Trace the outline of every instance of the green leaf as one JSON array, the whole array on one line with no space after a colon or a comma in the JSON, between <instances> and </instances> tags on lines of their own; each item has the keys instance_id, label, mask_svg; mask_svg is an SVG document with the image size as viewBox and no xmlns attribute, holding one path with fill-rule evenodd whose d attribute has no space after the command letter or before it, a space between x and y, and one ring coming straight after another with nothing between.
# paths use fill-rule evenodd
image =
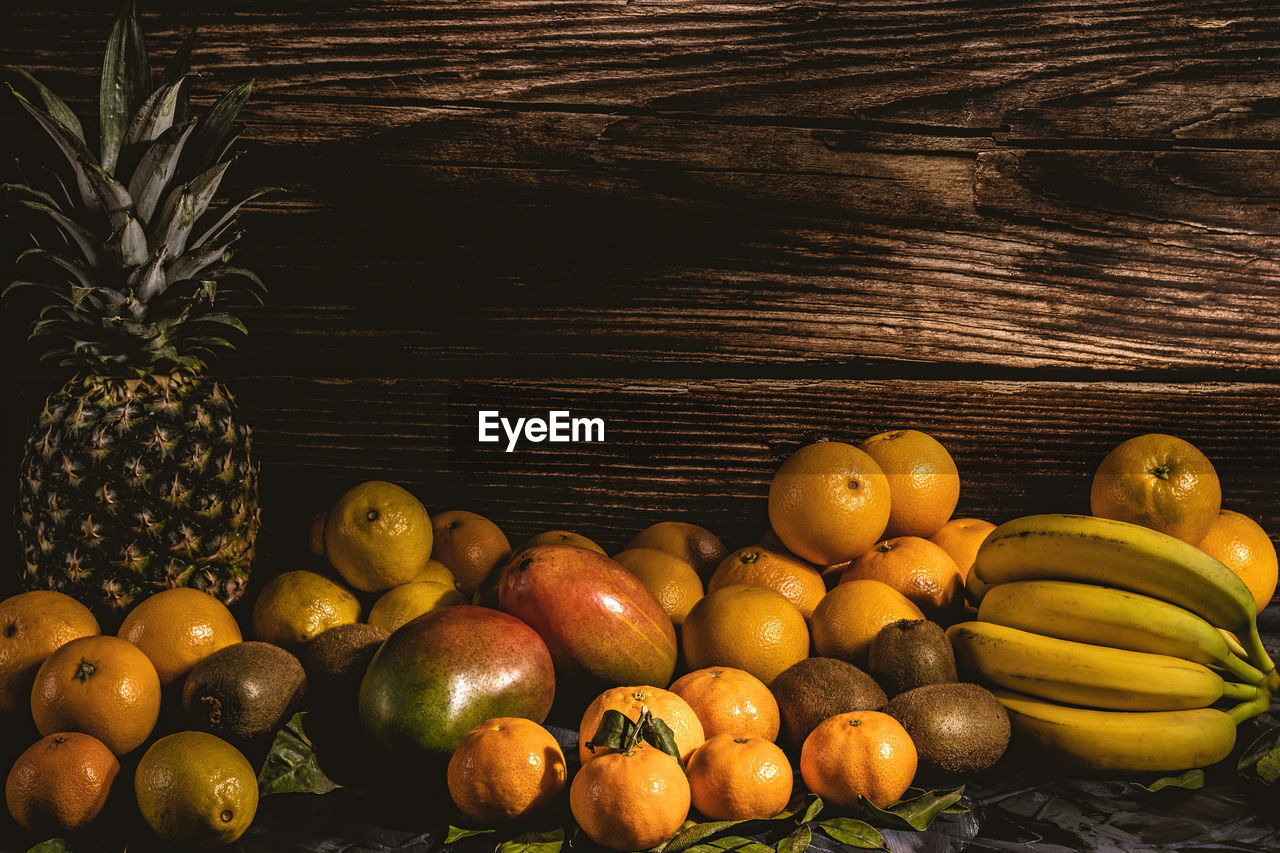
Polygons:
<instances>
[{"instance_id":1,"label":"green leaf","mask_svg":"<svg viewBox=\"0 0 1280 853\"><path fill-rule=\"evenodd\" d=\"M1195 768L1176 775L1162 777L1153 781L1150 785L1134 782L1137 786L1151 792L1155 792L1168 787L1173 787L1194 790L1202 788L1204 784L1204 773L1202 769Z\"/></svg>"},{"instance_id":2,"label":"green leaf","mask_svg":"<svg viewBox=\"0 0 1280 853\"><path fill-rule=\"evenodd\" d=\"M760 842L741 836L722 836L687 848L686 853L720 853L720 851L736 851L736 853L773 853L772 848Z\"/></svg>"},{"instance_id":3,"label":"green leaf","mask_svg":"<svg viewBox=\"0 0 1280 853\"><path fill-rule=\"evenodd\" d=\"M189 145L189 164L193 172L200 172L209 167L222 152L225 144L234 133L234 122L252 92L253 81L249 80L234 86L221 96L199 120L195 134Z\"/></svg>"},{"instance_id":4,"label":"green leaf","mask_svg":"<svg viewBox=\"0 0 1280 853\"><path fill-rule=\"evenodd\" d=\"M859 805L869 817L880 821L892 828L922 831L929 826L937 815L957 802L964 793L964 785L950 791L928 791L910 799L901 800L887 809L881 809L873 805L864 797L859 797Z\"/></svg>"},{"instance_id":5,"label":"green leaf","mask_svg":"<svg viewBox=\"0 0 1280 853\"><path fill-rule=\"evenodd\" d=\"M220 312L216 312L197 316L191 319L191 324L202 323L208 323L226 326L246 335L248 330L239 319L229 314Z\"/></svg>"},{"instance_id":6,"label":"green leaf","mask_svg":"<svg viewBox=\"0 0 1280 853\"><path fill-rule=\"evenodd\" d=\"M194 127L192 123L172 128L151 144L142 157L130 180L128 191L134 200L137 215L144 224L150 224L154 212L163 194L176 174L183 149Z\"/></svg>"},{"instance_id":7,"label":"green leaf","mask_svg":"<svg viewBox=\"0 0 1280 853\"><path fill-rule=\"evenodd\" d=\"M128 190L100 167L93 163L86 161L83 165L90 182L100 201L100 207L106 213L110 227L114 229L124 226L126 218L133 210L133 200Z\"/></svg>"},{"instance_id":8,"label":"green leaf","mask_svg":"<svg viewBox=\"0 0 1280 853\"><path fill-rule=\"evenodd\" d=\"M71 165L75 176L82 203L91 210L100 210L97 193L85 172L84 163L93 160L83 142L45 112L37 108L10 86L11 91L25 111L31 115L54 141Z\"/></svg>"},{"instance_id":9,"label":"green leaf","mask_svg":"<svg viewBox=\"0 0 1280 853\"><path fill-rule=\"evenodd\" d=\"M780 841L776 847L777 853L804 853L810 845L812 838L812 833L808 825L802 825L790 835Z\"/></svg>"},{"instance_id":10,"label":"green leaf","mask_svg":"<svg viewBox=\"0 0 1280 853\"><path fill-rule=\"evenodd\" d=\"M82 126L78 118L61 98L46 87L27 71L10 66L9 69L25 78L35 90L49 115L83 144L85 140Z\"/></svg>"},{"instance_id":11,"label":"green leaf","mask_svg":"<svg viewBox=\"0 0 1280 853\"><path fill-rule=\"evenodd\" d=\"M674 757L677 761L681 761L681 753L676 743L673 730L662 720L655 718L645 710L648 715L648 729L644 734L644 739L659 749ZM642 719L642 727L646 724Z\"/></svg>"},{"instance_id":12,"label":"green leaf","mask_svg":"<svg viewBox=\"0 0 1280 853\"><path fill-rule=\"evenodd\" d=\"M812 794L812 801L805 810L799 823L808 823L816 818L822 810L824 806L823 800L817 795Z\"/></svg>"},{"instance_id":13,"label":"green leaf","mask_svg":"<svg viewBox=\"0 0 1280 853\"><path fill-rule=\"evenodd\" d=\"M1238 761L1238 773L1243 777L1267 785L1275 783L1280 777L1280 726L1275 726L1264 732L1252 742Z\"/></svg>"},{"instance_id":14,"label":"green leaf","mask_svg":"<svg viewBox=\"0 0 1280 853\"><path fill-rule=\"evenodd\" d=\"M447 833L444 843L450 844L462 839L475 836L495 833L495 828L466 828L450 826Z\"/></svg>"},{"instance_id":15,"label":"green leaf","mask_svg":"<svg viewBox=\"0 0 1280 853\"><path fill-rule=\"evenodd\" d=\"M161 247L146 264L135 269L127 278L127 284L134 292L139 301L145 303L149 302L165 290L168 280L165 275L164 264L168 249Z\"/></svg>"},{"instance_id":16,"label":"green leaf","mask_svg":"<svg viewBox=\"0 0 1280 853\"><path fill-rule=\"evenodd\" d=\"M319 768L312 746L303 729L306 712L299 712L277 734L258 778L260 795L265 796L281 793L310 793L323 794L340 787L329 779Z\"/></svg>"},{"instance_id":17,"label":"green leaf","mask_svg":"<svg viewBox=\"0 0 1280 853\"><path fill-rule=\"evenodd\" d=\"M818 823L817 827L833 839L841 843L860 849L882 849L886 848L886 842L882 834L872 826L864 822L853 818L841 817L827 819Z\"/></svg>"},{"instance_id":18,"label":"green leaf","mask_svg":"<svg viewBox=\"0 0 1280 853\"><path fill-rule=\"evenodd\" d=\"M193 27L171 59L162 79L164 83L171 83L179 80L191 74L191 59L197 30ZM177 109L175 115L175 122L181 123L186 121L189 109L189 87L184 85L177 103Z\"/></svg>"},{"instance_id":19,"label":"green leaf","mask_svg":"<svg viewBox=\"0 0 1280 853\"><path fill-rule=\"evenodd\" d=\"M223 230L232 223L233 218L244 205L250 201L263 195L274 192L285 192L282 187L263 187L254 191L248 196L226 209L216 223L201 234L195 241L190 244L193 249L197 248L213 239L217 239Z\"/></svg>"},{"instance_id":20,"label":"green leaf","mask_svg":"<svg viewBox=\"0 0 1280 853\"><path fill-rule=\"evenodd\" d=\"M112 26L104 56L99 98L101 133L100 163L106 171L114 172L128 124L146 97L152 90L151 75L145 40L137 18L134 0L127 0Z\"/></svg>"},{"instance_id":21,"label":"green leaf","mask_svg":"<svg viewBox=\"0 0 1280 853\"><path fill-rule=\"evenodd\" d=\"M173 263L169 271L170 278L177 280L183 279L194 278L203 270L213 264L223 260L231 245L239 238L239 234L234 234L228 239L218 244L194 249L189 249L187 253Z\"/></svg>"},{"instance_id":22,"label":"green leaf","mask_svg":"<svg viewBox=\"0 0 1280 853\"><path fill-rule=\"evenodd\" d=\"M610 709L605 711L596 732L586 744L588 750L594 753L596 748L606 748L623 749L637 724L620 711Z\"/></svg>"},{"instance_id":23,"label":"green leaf","mask_svg":"<svg viewBox=\"0 0 1280 853\"><path fill-rule=\"evenodd\" d=\"M726 820L701 823L689 822L663 845L659 849L664 853L680 853L716 834L744 822L740 820Z\"/></svg>"},{"instance_id":24,"label":"green leaf","mask_svg":"<svg viewBox=\"0 0 1280 853\"><path fill-rule=\"evenodd\" d=\"M502 843L495 848L495 853L558 853L564 845L564 828L544 832L528 832Z\"/></svg>"},{"instance_id":25,"label":"green leaf","mask_svg":"<svg viewBox=\"0 0 1280 853\"><path fill-rule=\"evenodd\" d=\"M90 268L97 268L100 262L100 256L97 241L91 233L78 223L70 219L59 211L42 203L28 200L21 200L17 202L22 206L44 213L49 216L80 250L82 256Z\"/></svg>"},{"instance_id":26,"label":"green leaf","mask_svg":"<svg viewBox=\"0 0 1280 853\"><path fill-rule=\"evenodd\" d=\"M39 843L29 849L26 853L73 853L73 849L69 842L63 839L57 838Z\"/></svg>"},{"instance_id":27,"label":"green leaf","mask_svg":"<svg viewBox=\"0 0 1280 853\"><path fill-rule=\"evenodd\" d=\"M136 219L127 215L124 223L110 235L104 245L110 256L121 269L128 270L147 262L149 258L148 246L145 234ZM174 278L184 278L189 276L174 275Z\"/></svg>"}]
</instances>

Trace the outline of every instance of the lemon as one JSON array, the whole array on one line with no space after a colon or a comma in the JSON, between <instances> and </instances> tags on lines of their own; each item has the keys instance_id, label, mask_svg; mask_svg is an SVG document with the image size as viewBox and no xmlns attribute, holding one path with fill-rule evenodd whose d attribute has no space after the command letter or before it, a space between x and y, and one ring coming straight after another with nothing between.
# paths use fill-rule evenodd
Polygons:
<instances>
[{"instance_id":1,"label":"lemon","mask_svg":"<svg viewBox=\"0 0 1280 853\"><path fill-rule=\"evenodd\" d=\"M403 487L384 481L367 481L352 488L337 500L327 515L324 531L325 552L332 565L352 587L365 592L379 592L410 582L423 570L431 556L433 537L432 523L423 504Z\"/></svg>"},{"instance_id":2,"label":"lemon","mask_svg":"<svg viewBox=\"0 0 1280 853\"><path fill-rule=\"evenodd\" d=\"M408 583L390 590L382 595L369 611L368 624L392 632L413 619L438 607L464 603L464 595L453 586L429 581Z\"/></svg>"},{"instance_id":3,"label":"lemon","mask_svg":"<svg viewBox=\"0 0 1280 853\"><path fill-rule=\"evenodd\" d=\"M359 621L361 610L359 602L351 591L325 576L309 571L289 571L276 576L262 590L255 603L252 616L253 634L257 639L285 647L297 646L308 641L329 628Z\"/></svg>"},{"instance_id":4,"label":"lemon","mask_svg":"<svg viewBox=\"0 0 1280 853\"><path fill-rule=\"evenodd\" d=\"M428 560L426 566L409 582L422 582L426 581L444 584L453 587L457 586L456 580L451 570L439 560L433 558Z\"/></svg>"},{"instance_id":5,"label":"lemon","mask_svg":"<svg viewBox=\"0 0 1280 853\"><path fill-rule=\"evenodd\" d=\"M140 759L135 776L135 795L143 818L157 836L168 842L188 845L231 844L241 837L254 820L258 801L257 777L248 760L234 747L216 736L201 732L188 731L167 736L155 742Z\"/></svg>"}]
</instances>

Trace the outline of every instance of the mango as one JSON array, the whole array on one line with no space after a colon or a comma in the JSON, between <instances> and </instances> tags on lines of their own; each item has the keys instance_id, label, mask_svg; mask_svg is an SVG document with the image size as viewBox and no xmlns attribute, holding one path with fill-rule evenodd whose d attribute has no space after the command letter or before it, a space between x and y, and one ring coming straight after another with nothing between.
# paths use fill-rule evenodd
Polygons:
<instances>
[{"instance_id":1,"label":"mango","mask_svg":"<svg viewBox=\"0 0 1280 853\"><path fill-rule=\"evenodd\" d=\"M677 647L673 624L638 578L604 554L569 545L537 545L519 553L502 571L497 584L498 608L528 623L543 639L552 656L561 686L593 694L606 687L641 684L664 687L670 683L676 663Z\"/></svg>"},{"instance_id":2,"label":"mango","mask_svg":"<svg viewBox=\"0 0 1280 853\"><path fill-rule=\"evenodd\" d=\"M358 706L359 720L378 751L400 760L447 759L471 729L487 719L498 717L524 717L541 724L551 709L555 693L555 673L548 647L532 628L511 615L490 609L468 605L453 605L428 612L393 632L371 661L361 683Z\"/></svg>"}]
</instances>

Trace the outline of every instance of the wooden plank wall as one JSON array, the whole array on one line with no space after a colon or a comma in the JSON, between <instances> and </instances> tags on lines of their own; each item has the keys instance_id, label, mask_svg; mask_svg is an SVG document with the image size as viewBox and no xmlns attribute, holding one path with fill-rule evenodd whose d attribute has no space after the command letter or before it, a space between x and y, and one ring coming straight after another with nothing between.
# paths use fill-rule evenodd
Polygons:
<instances>
[{"instance_id":1,"label":"wooden plank wall","mask_svg":"<svg viewBox=\"0 0 1280 853\"><path fill-rule=\"evenodd\" d=\"M502 0L187 4L147 2L143 20L155 53L165 57L194 25L202 98L246 77L256 80L235 187L283 183L289 195L254 205L239 257L269 282L269 304L246 313L253 337L217 367L237 392L262 456L268 570L289 565L306 517L352 481L378 475L413 486L433 510L463 506L492 515L518 539L550 526L571 526L615 548L647 522L674 515L707 524L738 545L759 535L767 479L785 451L816 435L855 440L882 429L908 425L935 433L955 454L965 480L961 510L998 519L1033 509L1085 509L1089 475L1109 446L1140 431L1173 431L1199 444L1217 463L1231 505L1280 533L1275 484L1280 477L1280 8L1267 2L1128 0L731 2ZM88 0L56 1L0 11L0 62L30 69L88 114L111 9ZM511 454L475 444L475 411L482 406L529 416L554 404L608 419L605 445L539 446ZM56 382L21 344L22 318L5 309L5 397L16 402L3 427L0 464L13 471L25 418ZM0 143L24 154L36 131L8 101L0 106ZM7 280L19 237L7 228L0 257Z\"/></svg>"}]
</instances>

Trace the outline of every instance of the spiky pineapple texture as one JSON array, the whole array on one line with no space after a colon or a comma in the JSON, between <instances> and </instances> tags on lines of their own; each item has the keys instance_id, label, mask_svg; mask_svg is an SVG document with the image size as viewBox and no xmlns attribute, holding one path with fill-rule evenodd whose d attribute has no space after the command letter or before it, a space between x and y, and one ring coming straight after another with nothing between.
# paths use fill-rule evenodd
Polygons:
<instances>
[{"instance_id":1,"label":"spiky pineapple texture","mask_svg":"<svg viewBox=\"0 0 1280 853\"><path fill-rule=\"evenodd\" d=\"M2 185L8 196L51 226L58 239L46 246L37 235L18 261L45 274L13 282L5 292L37 293L44 299L30 338L75 376L48 400L27 442L22 464L17 522L24 553L26 585L71 591L110 620L141 597L171 585L195 586L233 602L244 589L258 529L257 470L251 458L248 428L238 422L231 397L221 385L203 378L206 357L246 329L224 306L229 298L245 294L260 300L263 284L253 272L231 264L230 247L238 238L238 213L249 198L212 208L238 133L235 120L250 93L251 82L232 87L199 118L190 114L190 35L157 85L153 84L148 54L132 1L115 20L104 56L99 98L100 131L96 154L90 151L82 125L65 102L24 71L19 73L41 107L14 89L12 93L61 151L70 167L51 192L23 184Z\"/></svg>"}]
</instances>

